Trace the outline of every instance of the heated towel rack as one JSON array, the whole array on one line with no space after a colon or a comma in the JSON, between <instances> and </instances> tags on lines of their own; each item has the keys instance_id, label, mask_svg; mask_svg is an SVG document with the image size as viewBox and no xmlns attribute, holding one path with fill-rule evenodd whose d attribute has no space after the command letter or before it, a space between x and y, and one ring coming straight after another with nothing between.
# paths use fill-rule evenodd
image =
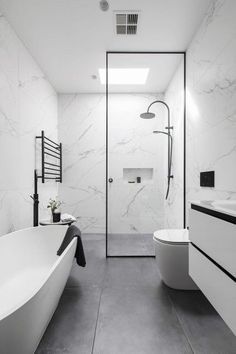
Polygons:
<instances>
[{"instance_id":1,"label":"heated towel rack","mask_svg":"<svg viewBox=\"0 0 236 354\"><path fill-rule=\"evenodd\" d=\"M41 175L38 175L36 168L34 171L34 195L30 197L34 200L33 219L33 225L38 226L39 195L38 194L38 181L40 178L43 184L48 180L53 180L56 182L62 183L62 143L57 143L45 136L44 131L41 131L41 135L35 138L41 140Z\"/></svg>"}]
</instances>

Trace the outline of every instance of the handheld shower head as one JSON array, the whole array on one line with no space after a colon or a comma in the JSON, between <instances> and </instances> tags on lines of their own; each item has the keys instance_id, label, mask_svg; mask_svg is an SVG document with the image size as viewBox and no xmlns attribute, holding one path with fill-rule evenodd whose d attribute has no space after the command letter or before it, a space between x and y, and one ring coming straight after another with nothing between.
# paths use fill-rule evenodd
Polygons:
<instances>
[{"instance_id":1,"label":"handheld shower head","mask_svg":"<svg viewBox=\"0 0 236 354\"><path fill-rule=\"evenodd\" d=\"M155 114L151 112L147 112L149 111L145 112L141 114L140 113L140 118L145 119L151 119L155 117Z\"/></svg>"},{"instance_id":2,"label":"handheld shower head","mask_svg":"<svg viewBox=\"0 0 236 354\"><path fill-rule=\"evenodd\" d=\"M164 134L168 136L171 136L169 132L167 134L167 132L155 130L155 131L152 132L155 134Z\"/></svg>"}]
</instances>

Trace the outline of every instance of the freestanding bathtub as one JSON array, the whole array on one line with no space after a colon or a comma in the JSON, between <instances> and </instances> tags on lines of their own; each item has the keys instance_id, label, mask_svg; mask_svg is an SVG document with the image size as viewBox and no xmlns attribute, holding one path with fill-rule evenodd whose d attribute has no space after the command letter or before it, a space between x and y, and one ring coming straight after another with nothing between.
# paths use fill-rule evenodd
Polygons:
<instances>
[{"instance_id":1,"label":"freestanding bathtub","mask_svg":"<svg viewBox=\"0 0 236 354\"><path fill-rule=\"evenodd\" d=\"M57 251L63 239L67 229L67 226L47 226L43 227L31 228L14 232L0 237L0 354L33 354L35 351L46 328L56 308L70 272L75 252L76 244L76 238L70 243L61 256L57 256Z\"/></svg>"}]
</instances>

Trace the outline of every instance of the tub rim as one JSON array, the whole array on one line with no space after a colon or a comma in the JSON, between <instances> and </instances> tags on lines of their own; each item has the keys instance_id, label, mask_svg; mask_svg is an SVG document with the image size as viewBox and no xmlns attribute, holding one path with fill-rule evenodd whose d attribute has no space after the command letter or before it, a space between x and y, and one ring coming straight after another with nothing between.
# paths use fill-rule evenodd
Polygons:
<instances>
[{"instance_id":1,"label":"tub rim","mask_svg":"<svg viewBox=\"0 0 236 354\"><path fill-rule=\"evenodd\" d=\"M47 274L42 282L40 287L36 287L34 291L27 297L12 307L2 315L0 314L0 321L1 321L12 315L12 314L18 310L31 300L31 299L37 295L37 294L48 280L51 276L53 272L57 267L64 257L69 251L72 246L74 246L75 242L77 242L77 238L74 238L68 245L62 253L50 268ZM34 227L30 227L28 228L22 229L11 232L13 233L6 234L0 237L0 241L2 237L8 236L10 235L19 232L19 231L30 230L34 229Z\"/></svg>"}]
</instances>

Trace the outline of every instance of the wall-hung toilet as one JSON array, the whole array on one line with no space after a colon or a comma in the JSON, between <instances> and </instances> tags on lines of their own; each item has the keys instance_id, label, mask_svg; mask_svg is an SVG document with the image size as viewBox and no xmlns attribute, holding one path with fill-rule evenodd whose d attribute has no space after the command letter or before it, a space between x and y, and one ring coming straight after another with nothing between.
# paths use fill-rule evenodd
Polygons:
<instances>
[{"instance_id":1,"label":"wall-hung toilet","mask_svg":"<svg viewBox=\"0 0 236 354\"><path fill-rule=\"evenodd\" d=\"M188 290L197 290L198 288L190 277L188 273L188 259L189 233L187 229L166 229L156 231L153 238L155 246L156 259L162 280L168 286L175 289Z\"/></svg>"}]
</instances>

